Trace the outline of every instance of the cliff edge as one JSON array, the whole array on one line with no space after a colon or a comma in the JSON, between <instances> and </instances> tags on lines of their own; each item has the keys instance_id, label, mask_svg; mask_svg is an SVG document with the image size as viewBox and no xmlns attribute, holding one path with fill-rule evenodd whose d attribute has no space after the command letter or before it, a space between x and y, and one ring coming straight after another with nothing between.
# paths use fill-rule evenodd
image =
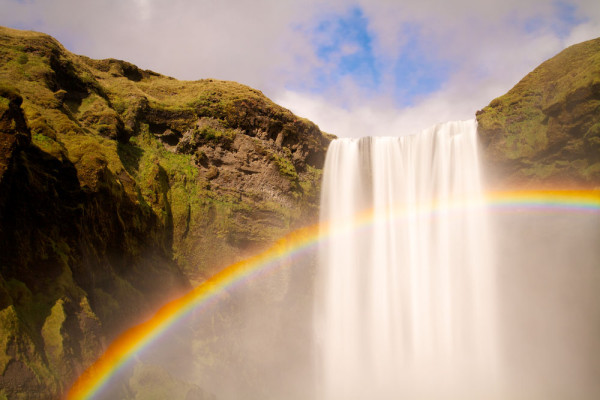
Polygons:
<instances>
[{"instance_id":1,"label":"cliff edge","mask_svg":"<svg viewBox=\"0 0 600 400\"><path fill-rule=\"evenodd\" d=\"M266 247L293 229L317 221L321 171L330 136L321 132L316 125L271 102L261 92L238 83L215 80L179 81L119 60L95 60L70 53L50 35L0 27L0 397L36 399L58 398L80 372L102 353L106 343L168 299L180 294L221 268Z\"/></svg>"},{"instance_id":2,"label":"cliff edge","mask_svg":"<svg viewBox=\"0 0 600 400\"><path fill-rule=\"evenodd\" d=\"M600 187L600 38L571 46L543 63L520 81L506 94L491 101L488 106L477 112L478 130L484 149L484 158L491 172L491 179L497 184L551 185L587 187Z\"/></svg>"}]
</instances>

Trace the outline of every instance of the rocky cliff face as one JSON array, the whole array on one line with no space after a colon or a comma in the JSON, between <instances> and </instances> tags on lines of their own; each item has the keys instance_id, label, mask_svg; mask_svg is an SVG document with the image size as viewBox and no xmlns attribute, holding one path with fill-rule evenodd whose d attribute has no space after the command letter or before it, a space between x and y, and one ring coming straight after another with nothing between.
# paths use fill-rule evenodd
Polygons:
<instances>
[{"instance_id":1,"label":"rocky cliff face","mask_svg":"<svg viewBox=\"0 0 600 400\"><path fill-rule=\"evenodd\" d=\"M554 57L543 63L524 78L506 94L493 100L487 107L477 113L479 132L484 148L484 154L493 174L492 179L498 184L554 185L596 187L600 186L600 38L569 47Z\"/></svg>"},{"instance_id":2,"label":"rocky cliff face","mask_svg":"<svg viewBox=\"0 0 600 400\"><path fill-rule=\"evenodd\" d=\"M94 186L82 186L77 169L66 157L58 158L33 145L26 120L19 106L22 100L16 93L3 90L0 108L0 136L2 143L0 186L0 367L0 393L12 399L25 398L38 399L55 398L78 373L98 356L105 342L133 321L138 320L170 296L189 287L189 283L171 258L168 236L159 219L151 212L135 204L114 175L105 165L99 164L90 179Z\"/></svg>"},{"instance_id":3,"label":"rocky cliff face","mask_svg":"<svg viewBox=\"0 0 600 400\"><path fill-rule=\"evenodd\" d=\"M118 60L94 60L70 53L48 35L0 28L0 399L56 399L75 377L100 354L106 342L170 297L191 287L222 267L258 251L292 229L316 221L320 178L326 148L331 139L313 124L272 103L258 91L236 83L208 79L191 82L178 81ZM594 40L569 48L533 71L505 95L495 99L477 115L486 161L494 167L496 183L600 185L600 40ZM155 366L136 366L128 386L130 396L148 390L148 381L176 388L182 397L212 398L200 388L180 382ZM276 297L281 297L290 275L277 277Z\"/></svg>"},{"instance_id":4,"label":"rocky cliff face","mask_svg":"<svg viewBox=\"0 0 600 400\"><path fill-rule=\"evenodd\" d=\"M326 148L331 139L311 123L274 104L258 91L236 83L212 80L181 82L118 60L93 60L67 52L53 37L0 27L0 398L55 399L85 367L100 354L106 342L170 297L225 266L269 245L272 241L299 226L316 221L320 176Z\"/></svg>"}]
</instances>

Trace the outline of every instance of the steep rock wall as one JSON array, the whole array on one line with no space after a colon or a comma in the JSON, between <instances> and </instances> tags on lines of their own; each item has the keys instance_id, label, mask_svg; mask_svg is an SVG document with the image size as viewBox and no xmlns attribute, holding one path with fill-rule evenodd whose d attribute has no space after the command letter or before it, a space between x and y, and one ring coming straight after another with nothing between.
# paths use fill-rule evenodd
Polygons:
<instances>
[{"instance_id":1,"label":"steep rock wall","mask_svg":"<svg viewBox=\"0 0 600 400\"><path fill-rule=\"evenodd\" d=\"M236 83L209 79L191 82L178 81L118 60L94 60L68 52L54 39L44 34L0 28L0 321L0 397L36 399L56 398L102 351L107 342L169 298L190 288L217 270L264 248L292 229L316 221L321 170L329 137L315 125L274 104L258 91Z\"/></svg>"}]
</instances>

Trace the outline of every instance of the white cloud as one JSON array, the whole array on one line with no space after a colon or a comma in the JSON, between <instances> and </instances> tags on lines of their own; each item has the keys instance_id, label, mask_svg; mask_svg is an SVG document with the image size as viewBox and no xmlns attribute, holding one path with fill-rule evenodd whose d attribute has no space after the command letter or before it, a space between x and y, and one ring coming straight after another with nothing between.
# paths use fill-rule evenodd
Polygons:
<instances>
[{"instance_id":1,"label":"white cloud","mask_svg":"<svg viewBox=\"0 0 600 400\"><path fill-rule=\"evenodd\" d=\"M435 124L451 120L461 120L472 119L477 108L487 104L492 97L483 92L469 96L469 93L456 93L461 88L454 88L438 92L425 98L413 106L399 109L385 101L356 104L351 107L343 107L331 102L321 96L311 95L287 90L274 100L299 115L302 115L316 122L323 131L345 137L378 136L397 136L417 133L426 128Z\"/></svg>"},{"instance_id":2,"label":"white cloud","mask_svg":"<svg viewBox=\"0 0 600 400\"><path fill-rule=\"evenodd\" d=\"M415 132L442 120L472 118L475 111L506 91L533 68L568 45L600 35L600 8L595 0L577 0L565 1L576 6L573 16L558 14L557 3L544 0L505 0L501 1L471 0L419 0L409 1L381 0L309 0L301 2L280 0L241 1L237 0L107 0L103 1L81 0L0 0L0 24L43 31L55 36L74 52L97 58L121 58L153 70L182 79L216 78L234 80L256 87L301 115L312 119L324 129L340 136L374 134L394 135ZM315 68L333 68L316 56L314 45L314 28L325 18L346 13L354 6L359 6L368 20L368 30L373 38L373 51L381 67L381 86L374 92L362 87L348 75L340 79L332 87L321 87L318 94L298 88L315 86ZM395 78L392 64L417 37L420 54L449 68L448 74L439 88L414 100L409 107L400 107L394 99ZM351 54L358 49L348 43L339 54ZM565 34L559 31L561 26L569 28Z\"/></svg>"},{"instance_id":3,"label":"white cloud","mask_svg":"<svg viewBox=\"0 0 600 400\"><path fill-rule=\"evenodd\" d=\"M600 21L593 21L595 22L584 23L575 27L565 41L565 45L571 45L585 41L596 37L600 37Z\"/></svg>"},{"instance_id":4,"label":"white cloud","mask_svg":"<svg viewBox=\"0 0 600 400\"><path fill-rule=\"evenodd\" d=\"M571 44L598 36L598 14L580 12L589 19L573 27L566 38L561 38L560 32L554 30L564 16L558 14L552 3L544 1L532 1L524 4L520 1L490 2L442 2L430 1L407 3L365 0L361 3L370 23L370 29L377 33L378 54L394 58L406 43L406 25L421 32L426 48L442 62L448 62L454 67L446 82L436 91L419 99L411 106L402 108L392 106L382 98L349 103L343 89L339 101L330 91L327 98L311 94L286 92L275 99L289 108L319 123L322 129L341 136L388 135L412 134L441 121L474 118L476 110L485 106L494 98L503 94L538 65ZM529 22L538 26L534 29L529 27ZM584 4L579 4L581 10L585 9Z\"/></svg>"}]
</instances>

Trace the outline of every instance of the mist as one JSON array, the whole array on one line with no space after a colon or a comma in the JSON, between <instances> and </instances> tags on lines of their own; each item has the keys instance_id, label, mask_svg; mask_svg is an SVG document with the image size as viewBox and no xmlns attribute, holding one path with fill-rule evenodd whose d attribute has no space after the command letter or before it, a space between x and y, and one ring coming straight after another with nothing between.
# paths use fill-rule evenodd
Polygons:
<instances>
[{"instance_id":1,"label":"mist","mask_svg":"<svg viewBox=\"0 0 600 400\"><path fill-rule=\"evenodd\" d=\"M449 230L447 239L440 233L419 236L431 240L419 244L434 261L437 253L458 255L457 260L469 260L490 266L491 275L481 288L478 281L462 282L470 275L459 266L453 270L465 275L452 276L454 288L482 292L474 297L462 297L462 292L452 293L454 304L469 304L465 310L452 310L459 316L450 332L468 329L466 346L481 342L495 360L476 358L477 367L461 370L462 356L452 347L442 349L443 354L451 354L450 370L439 367L435 349L430 370L418 376L425 381L416 383L410 377L415 351L389 353L382 364L378 360L372 365L400 365L399 369L388 368L383 375L391 382L377 383L367 361L350 380L343 372L343 354L334 355L332 369L325 371L326 363L332 363L327 347L360 332L368 332L372 311L356 310L356 321L322 342L323 331L314 317L323 313L323 303L314 297L323 287L323 265L318 254L327 240L298 255L280 259L277 265L231 286L173 326L126 367L97 398L110 399L168 398L226 400L243 399L298 399L343 400L334 392L323 391L324 376L332 376L350 389L353 398L396 398L449 400L466 398L532 400L597 399L600 395L600 304L597 299L600 287L600 214L595 210L574 207L538 208L515 202L504 207L489 204L486 208L487 222L467 240L461 230ZM358 243L342 243L342 268L352 264L361 241L366 242L374 231L360 232ZM357 282L358 298L366 297L367 290L360 284L376 280L369 276L377 265L365 262ZM425 295L442 308L423 308L426 318L445 308L443 291L432 290ZM357 161L356 169L364 182L364 191L370 190L369 175L374 171ZM436 332L420 331L431 336L432 343L444 342L444 336L437 336L449 327L434 323ZM349 207L342 192L327 208ZM490 248L483 253L476 236L489 235ZM463 326L462 322L481 310L486 312ZM362 162L382 162L382 157L362 158ZM447 179L457 181L458 171L449 171ZM435 245L436 240L449 244L442 252ZM373 343L356 350L358 355L373 348ZM361 197L362 189L357 185L354 199ZM372 337L385 338L378 327ZM345 304L345 312L353 314L352 305ZM363 247L362 261L371 258ZM477 327L482 320L490 322L485 328ZM514 185L505 191L524 189ZM380 263L387 263L383 257L374 257ZM400 246L397 250L409 251L408 246ZM364 343L365 333L355 343ZM441 135L433 142L440 147ZM377 245L378 252L390 250ZM440 227L425 228L435 233ZM430 164L421 159L423 169ZM403 282L400 286L407 288L411 283ZM396 313L398 320L408 318ZM382 355L389 349L384 343ZM422 154L431 152L428 145ZM478 259L484 253L488 259ZM402 193L401 187L392 191Z\"/></svg>"},{"instance_id":2,"label":"mist","mask_svg":"<svg viewBox=\"0 0 600 400\"><path fill-rule=\"evenodd\" d=\"M237 283L205 302L179 321L126 365L94 399L132 399L165 398L194 400L275 399L301 399L314 398L314 351L312 339L312 283L316 265L316 246L295 257L281 259L275 266Z\"/></svg>"},{"instance_id":3,"label":"mist","mask_svg":"<svg viewBox=\"0 0 600 400\"><path fill-rule=\"evenodd\" d=\"M502 351L507 369L505 378L508 388L507 398L520 399L596 399L600 394L600 341L600 304L597 298L600 288L600 216L592 214L579 214L571 212L532 212L525 210L515 210L511 212L493 214L499 298Z\"/></svg>"}]
</instances>

